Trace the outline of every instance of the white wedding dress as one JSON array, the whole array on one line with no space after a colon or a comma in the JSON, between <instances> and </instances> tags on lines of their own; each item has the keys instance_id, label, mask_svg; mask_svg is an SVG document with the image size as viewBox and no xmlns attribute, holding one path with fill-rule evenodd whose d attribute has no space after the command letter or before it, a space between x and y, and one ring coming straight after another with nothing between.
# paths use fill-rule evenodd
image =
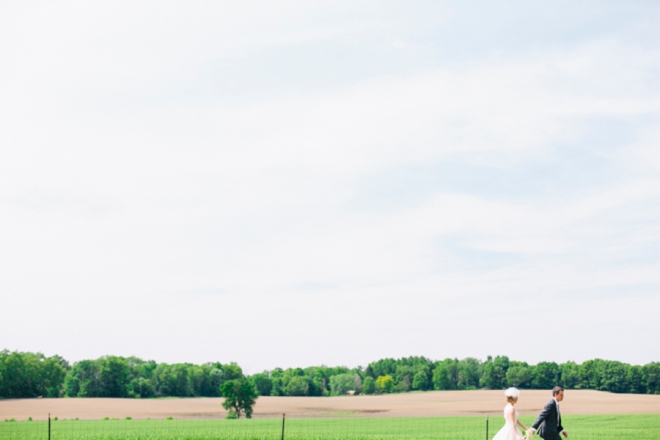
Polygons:
<instances>
[{"instance_id":1,"label":"white wedding dress","mask_svg":"<svg viewBox=\"0 0 660 440\"><path fill-rule=\"evenodd\" d=\"M523 436L520 432L517 427L517 423L519 414L515 409L513 405L507 404L504 409L505 424L494 437L493 440L518 440Z\"/></svg>"}]
</instances>

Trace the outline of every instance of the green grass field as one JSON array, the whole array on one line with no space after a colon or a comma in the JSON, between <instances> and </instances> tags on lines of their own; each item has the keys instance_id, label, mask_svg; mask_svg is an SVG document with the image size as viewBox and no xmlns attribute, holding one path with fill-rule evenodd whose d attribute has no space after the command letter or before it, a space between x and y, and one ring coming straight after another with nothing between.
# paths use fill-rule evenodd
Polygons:
<instances>
[{"instance_id":1,"label":"green grass field","mask_svg":"<svg viewBox=\"0 0 660 440\"><path fill-rule=\"evenodd\" d=\"M277 419L237 420L148 420L52 421L51 426L51 440L197 440L218 439L225 440L280 440L282 433L282 419ZM398 418L329 418L287 419L285 423L285 440L395 440L432 439L477 440L486 438L486 416L480 417ZM572 439L612 440L617 439L641 439L660 440L660 415L594 415L590 416L566 416L564 425ZM0 422L0 440L48 440L47 421L19 421L15 422ZM493 437L503 424L501 416L491 416L489 422L489 439ZM522 422L528 425L533 421L533 417L522 417Z\"/></svg>"}]
</instances>

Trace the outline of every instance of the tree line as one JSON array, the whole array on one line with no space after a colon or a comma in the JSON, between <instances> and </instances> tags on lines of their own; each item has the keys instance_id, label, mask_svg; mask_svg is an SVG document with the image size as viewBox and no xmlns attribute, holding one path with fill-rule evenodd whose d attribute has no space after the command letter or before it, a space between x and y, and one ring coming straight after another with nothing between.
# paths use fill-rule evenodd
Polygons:
<instances>
[{"instance_id":1,"label":"tree line","mask_svg":"<svg viewBox=\"0 0 660 440\"><path fill-rule=\"evenodd\" d=\"M370 363L365 368L329 367L324 366L282 369L277 368L247 377L236 363L211 362L199 365L188 363L168 364L131 357L105 356L95 360L84 360L71 364L59 355L47 357L40 353L20 352L0 351L0 398L61 397L124 397L145 398L170 396L181 397L219 397L239 388L244 395L249 387L261 396L316 396L395 393L412 391L443 390L500 389L513 386L523 389L549 389L557 385L570 389L587 389L623 393L660 394L660 363L651 363L639 366L615 361L596 359L579 364L572 362L561 363L541 362L535 365L511 360L505 356L489 357L484 361L473 358L433 361L425 357L387 358Z\"/></svg>"},{"instance_id":2,"label":"tree line","mask_svg":"<svg viewBox=\"0 0 660 440\"><path fill-rule=\"evenodd\" d=\"M105 356L95 360L84 360L71 364L59 356L45 357L42 353L12 352L5 350L0 352L0 398L59 397L126 397L145 398L166 396L185 397L201 396L212 397L222 397L221 387L227 382L246 379L241 368L235 363L224 364L215 362L198 365L187 363L174 364L158 363L152 360L147 361L134 357Z\"/></svg>"},{"instance_id":3,"label":"tree line","mask_svg":"<svg viewBox=\"0 0 660 440\"><path fill-rule=\"evenodd\" d=\"M558 385L568 389L587 389L620 393L660 394L660 363L650 363L642 366L632 365L620 362L597 359L587 361L581 364L570 362L560 364L553 362L541 362L535 365L511 360L505 356L498 356L494 358L489 356L484 362L474 358L433 361L425 357L389 358L370 363L364 369L360 367L354 369L318 367L283 369L276 369L251 376L260 395L286 395L309 396L342 395L350 391L365 394L392 393L413 391L446 390L501 389L512 386L524 389L550 389Z\"/></svg>"}]
</instances>

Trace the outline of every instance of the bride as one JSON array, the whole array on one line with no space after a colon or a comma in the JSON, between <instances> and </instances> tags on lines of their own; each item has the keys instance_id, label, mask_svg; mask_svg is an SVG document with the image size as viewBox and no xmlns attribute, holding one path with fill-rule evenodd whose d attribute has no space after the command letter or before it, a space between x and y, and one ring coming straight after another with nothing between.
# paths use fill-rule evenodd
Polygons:
<instances>
[{"instance_id":1,"label":"bride","mask_svg":"<svg viewBox=\"0 0 660 440\"><path fill-rule=\"evenodd\" d=\"M518 420L518 413L513 406L518 402L519 390L515 388L510 388L505 391L506 402L508 402L504 409L505 424L495 436L492 440L522 440L523 438L521 433L517 428L516 424L523 428L523 430L527 431L527 427Z\"/></svg>"}]
</instances>

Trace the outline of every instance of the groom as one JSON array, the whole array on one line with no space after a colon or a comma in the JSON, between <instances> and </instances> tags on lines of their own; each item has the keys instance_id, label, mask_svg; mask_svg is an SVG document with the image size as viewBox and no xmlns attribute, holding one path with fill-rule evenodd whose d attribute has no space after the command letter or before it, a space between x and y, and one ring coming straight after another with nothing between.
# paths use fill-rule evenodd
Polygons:
<instances>
[{"instance_id":1,"label":"groom","mask_svg":"<svg viewBox=\"0 0 660 440\"><path fill-rule=\"evenodd\" d=\"M564 389L560 387L554 387L552 391L553 397L546 405L534 423L532 424L531 431L535 432L538 428L538 434L545 440L556 440L560 439L559 432L567 439L568 434L563 428L561 422L561 416L559 408L559 403L564 399Z\"/></svg>"}]
</instances>

